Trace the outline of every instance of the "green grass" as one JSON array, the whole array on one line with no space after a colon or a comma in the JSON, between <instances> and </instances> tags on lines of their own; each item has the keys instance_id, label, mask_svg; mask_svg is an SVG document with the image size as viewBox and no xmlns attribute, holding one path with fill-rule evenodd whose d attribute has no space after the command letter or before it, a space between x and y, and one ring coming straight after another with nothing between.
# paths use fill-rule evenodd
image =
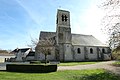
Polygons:
<instances>
[{"instance_id":1,"label":"green grass","mask_svg":"<svg viewBox=\"0 0 120 80\"><path fill-rule=\"evenodd\" d=\"M64 62L66 63L61 63L57 65L60 66L72 66L81 65L92 64L99 63L97 62Z\"/></svg>"},{"instance_id":2,"label":"green grass","mask_svg":"<svg viewBox=\"0 0 120 80\"><path fill-rule=\"evenodd\" d=\"M61 63L57 65L59 66L72 66L81 65L94 64L99 62L101 61L93 61L89 62L59 62ZM45 65L45 63L37 62L37 61L31 64L37 65L35 64ZM48 66L50 63L47 63Z\"/></svg>"},{"instance_id":3,"label":"green grass","mask_svg":"<svg viewBox=\"0 0 120 80\"><path fill-rule=\"evenodd\" d=\"M117 62L112 63L112 65L120 67L120 61L115 61Z\"/></svg>"},{"instance_id":4,"label":"green grass","mask_svg":"<svg viewBox=\"0 0 120 80\"><path fill-rule=\"evenodd\" d=\"M116 61L115 64L119 64L120 66L120 61Z\"/></svg>"},{"instance_id":5,"label":"green grass","mask_svg":"<svg viewBox=\"0 0 120 80\"><path fill-rule=\"evenodd\" d=\"M120 76L118 76L114 74L108 72L108 71L101 69L97 69L95 70L70 70L60 71L49 73L22 73L10 72L0 71L0 80L120 80Z\"/></svg>"}]
</instances>

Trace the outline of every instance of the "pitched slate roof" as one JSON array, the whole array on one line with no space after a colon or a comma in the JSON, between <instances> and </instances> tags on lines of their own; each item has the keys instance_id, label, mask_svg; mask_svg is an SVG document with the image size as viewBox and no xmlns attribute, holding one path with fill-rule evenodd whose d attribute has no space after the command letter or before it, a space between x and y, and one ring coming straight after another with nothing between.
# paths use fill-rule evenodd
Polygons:
<instances>
[{"instance_id":1,"label":"pitched slate roof","mask_svg":"<svg viewBox=\"0 0 120 80\"><path fill-rule=\"evenodd\" d=\"M78 34L72 34L72 45L77 45L90 46L108 46L104 44L93 36L92 35L88 35Z\"/></svg>"},{"instance_id":2,"label":"pitched slate roof","mask_svg":"<svg viewBox=\"0 0 120 80\"><path fill-rule=\"evenodd\" d=\"M72 45L76 45L87 46L103 46L107 47L108 46L104 44L94 37L95 36L90 35L76 34L72 34ZM56 36L56 32L47 32L42 31L41 30L40 35L39 39L49 38L47 37L51 38L49 37L55 37Z\"/></svg>"},{"instance_id":3,"label":"pitched slate roof","mask_svg":"<svg viewBox=\"0 0 120 80\"><path fill-rule=\"evenodd\" d=\"M45 38L49 38L54 37L56 36L56 32L49 32L41 31L40 34L39 40L41 40Z\"/></svg>"}]
</instances>

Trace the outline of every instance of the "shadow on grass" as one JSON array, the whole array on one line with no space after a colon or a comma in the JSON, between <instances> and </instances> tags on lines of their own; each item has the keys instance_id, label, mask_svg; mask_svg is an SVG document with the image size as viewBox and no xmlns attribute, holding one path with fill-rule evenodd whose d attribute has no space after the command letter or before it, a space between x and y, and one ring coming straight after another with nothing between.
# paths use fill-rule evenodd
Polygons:
<instances>
[{"instance_id":1,"label":"shadow on grass","mask_svg":"<svg viewBox=\"0 0 120 80\"><path fill-rule=\"evenodd\" d=\"M6 72L6 70L0 70L0 72Z\"/></svg>"},{"instance_id":2,"label":"shadow on grass","mask_svg":"<svg viewBox=\"0 0 120 80\"><path fill-rule=\"evenodd\" d=\"M0 69L0 74L1 72L10 73L16 73L25 74L23 73L28 74L39 74L37 73L42 74L53 73L55 72L30 72L32 71L25 72L13 71L1 70ZM57 71L56 70L56 72L57 72ZM1 80L1 79L0 78L0 80Z\"/></svg>"},{"instance_id":3,"label":"shadow on grass","mask_svg":"<svg viewBox=\"0 0 120 80\"><path fill-rule=\"evenodd\" d=\"M120 76L114 74L109 72L105 72L105 73L94 74L88 75L74 76L73 75L73 80L120 80Z\"/></svg>"}]
</instances>

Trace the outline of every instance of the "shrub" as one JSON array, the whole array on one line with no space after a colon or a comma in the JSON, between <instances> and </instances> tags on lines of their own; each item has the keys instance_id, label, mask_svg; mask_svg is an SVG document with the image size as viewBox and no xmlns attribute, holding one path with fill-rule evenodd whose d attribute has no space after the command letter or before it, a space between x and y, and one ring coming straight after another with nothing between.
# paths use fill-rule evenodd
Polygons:
<instances>
[{"instance_id":1,"label":"shrub","mask_svg":"<svg viewBox=\"0 0 120 80\"><path fill-rule=\"evenodd\" d=\"M30 73L28 72L32 73L30 72L35 73L42 73L53 72L57 71L57 65L45 65L31 64L7 64L6 66L6 70L12 72L26 72Z\"/></svg>"},{"instance_id":2,"label":"shrub","mask_svg":"<svg viewBox=\"0 0 120 80\"><path fill-rule=\"evenodd\" d=\"M30 61L30 64L41 64L41 61Z\"/></svg>"},{"instance_id":3,"label":"shrub","mask_svg":"<svg viewBox=\"0 0 120 80\"><path fill-rule=\"evenodd\" d=\"M38 64L45 63L47 62L45 61L30 61L30 64ZM48 64L50 62L48 61L47 61Z\"/></svg>"},{"instance_id":4,"label":"shrub","mask_svg":"<svg viewBox=\"0 0 120 80\"><path fill-rule=\"evenodd\" d=\"M120 47L116 48L116 49L112 51L112 55L113 59L120 60Z\"/></svg>"},{"instance_id":5,"label":"shrub","mask_svg":"<svg viewBox=\"0 0 120 80\"><path fill-rule=\"evenodd\" d=\"M41 61L41 63L49 63L48 59L47 61Z\"/></svg>"}]
</instances>

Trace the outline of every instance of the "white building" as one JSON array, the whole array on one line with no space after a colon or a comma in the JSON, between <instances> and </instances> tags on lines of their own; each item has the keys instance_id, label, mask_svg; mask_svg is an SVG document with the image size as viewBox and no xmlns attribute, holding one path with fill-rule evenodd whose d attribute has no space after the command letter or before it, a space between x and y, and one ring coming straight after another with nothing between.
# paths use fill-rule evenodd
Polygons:
<instances>
[{"instance_id":1,"label":"white building","mask_svg":"<svg viewBox=\"0 0 120 80\"><path fill-rule=\"evenodd\" d=\"M67 61L81 61L98 60L110 60L111 58L111 54L109 46L106 45L102 43L93 36L91 35L77 34L73 34L71 33L70 20L70 12L68 11L62 10L58 10L57 13L56 28L56 32L47 32L41 31L40 33L39 42L37 46L36 47L36 52L35 56L37 60L45 60L45 56L44 53L39 52L39 43L46 38L51 38L56 46L53 46L53 49L52 49L50 54L47 57L48 60L52 60Z\"/></svg>"},{"instance_id":2,"label":"white building","mask_svg":"<svg viewBox=\"0 0 120 80\"><path fill-rule=\"evenodd\" d=\"M21 49L17 48L10 53L15 54L15 58L11 58L10 61L20 61L18 62L24 61L28 61L35 60L35 52L33 52L31 48L19 48Z\"/></svg>"}]
</instances>

